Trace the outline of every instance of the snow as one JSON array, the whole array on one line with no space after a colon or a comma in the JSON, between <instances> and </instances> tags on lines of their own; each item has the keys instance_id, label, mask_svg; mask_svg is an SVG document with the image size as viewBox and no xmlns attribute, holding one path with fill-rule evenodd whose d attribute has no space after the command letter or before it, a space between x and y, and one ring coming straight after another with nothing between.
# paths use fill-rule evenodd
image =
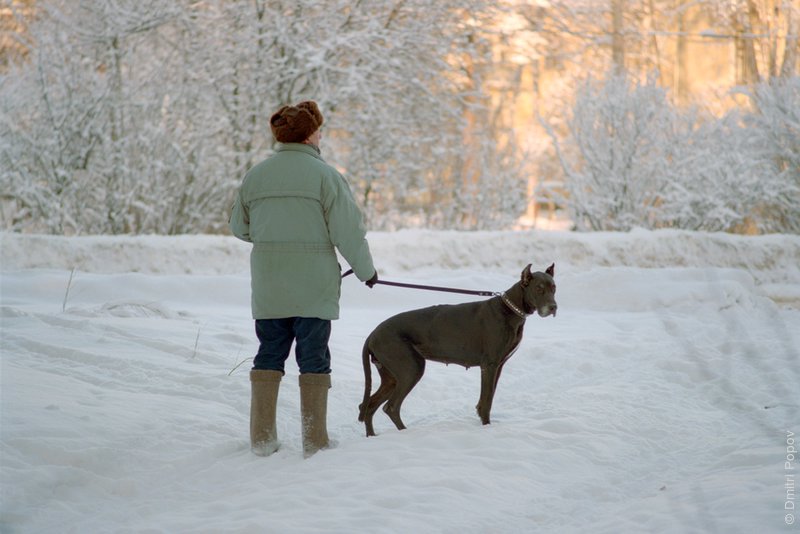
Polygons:
<instances>
[{"instance_id":1,"label":"snow","mask_svg":"<svg viewBox=\"0 0 800 534\"><path fill-rule=\"evenodd\" d=\"M248 245L224 236L55 237L2 234L0 313L2 331L1 532L446 532L785 532L787 439L799 431L800 335L800 236L777 235L750 237L689 232L637 230L625 233L403 231L368 236L382 279L496 291L510 287L527 262L539 271L556 262L558 318L529 318L523 342L501 377L489 426L482 426L475 412L480 371L432 363L402 408L408 430L397 431L382 411L375 415L376 438L366 438L356 412L364 390L360 351L364 338L378 322L397 312L440 303L466 302L476 297L376 286L372 291L350 276L343 281L341 319L333 324L333 370L327 426L337 445L304 461L301 453L297 368L290 358L279 396L278 429L283 448L267 459L251 455L248 445L249 361L257 347L249 312Z\"/></svg>"}]
</instances>

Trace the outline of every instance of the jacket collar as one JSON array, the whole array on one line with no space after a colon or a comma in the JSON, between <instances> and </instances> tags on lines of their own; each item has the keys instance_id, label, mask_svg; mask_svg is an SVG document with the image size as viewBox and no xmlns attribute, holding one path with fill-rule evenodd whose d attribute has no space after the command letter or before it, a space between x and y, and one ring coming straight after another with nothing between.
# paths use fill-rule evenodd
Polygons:
<instances>
[{"instance_id":1,"label":"jacket collar","mask_svg":"<svg viewBox=\"0 0 800 534\"><path fill-rule=\"evenodd\" d=\"M306 153L315 157L318 159L322 160L320 152L318 147L312 145L301 143L279 143L275 152L290 151L301 152Z\"/></svg>"}]
</instances>

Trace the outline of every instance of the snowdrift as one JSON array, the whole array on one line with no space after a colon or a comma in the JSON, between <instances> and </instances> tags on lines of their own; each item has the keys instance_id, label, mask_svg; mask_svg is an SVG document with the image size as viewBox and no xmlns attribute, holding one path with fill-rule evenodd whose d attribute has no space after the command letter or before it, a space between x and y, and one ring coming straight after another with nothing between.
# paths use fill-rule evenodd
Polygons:
<instances>
[{"instance_id":1,"label":"snowdrift","mask_svg":"<svg viewBox=\"0 0 800 534\"><path fill-rule=\"evenodd\" d=\"M613 266L648 267L684 266L741 268L759 274L788 270L797 275L800 262L800 236L779 235L747 236L719 233L703 233L664 230L658 231L637 230L627 233L585 233L542 231L477 232L407 230L393 233L375 232L368 236L376 262L382 269L397 271L428 267L487 269L514 267L532 261L542 263L552 260L578 268ZM129 272L199 274L225 274L242 272L247 266L248 244L226 236L105 236L67 237L2 233L2 269L43 268L76 269L91 272Z\"/></svg>"}]
</instances>

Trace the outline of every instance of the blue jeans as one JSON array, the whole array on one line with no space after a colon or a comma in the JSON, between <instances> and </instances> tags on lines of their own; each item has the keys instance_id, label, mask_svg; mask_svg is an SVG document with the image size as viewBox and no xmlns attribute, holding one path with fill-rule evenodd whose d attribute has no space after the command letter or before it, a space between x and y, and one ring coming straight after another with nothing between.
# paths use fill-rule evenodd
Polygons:
<instances>
[{"instance_id":1,"label":"blue jeans","mask_svg":"<svg viewBox=\"0 0 800 534\"><path fill-rule=\"evenodd\" d=\"M289 355L292 343L296 342L295 353L298 366L301 374L311 373L326 374L331 373L330 364L331 356L328 346L331 330L331 321L315 318L292 317L277 319L260 319L255 321L256 334L260 342L260 346L253 365L253 370L272 370L284 372L284 365Z\"/></svg>"}]
</instances>

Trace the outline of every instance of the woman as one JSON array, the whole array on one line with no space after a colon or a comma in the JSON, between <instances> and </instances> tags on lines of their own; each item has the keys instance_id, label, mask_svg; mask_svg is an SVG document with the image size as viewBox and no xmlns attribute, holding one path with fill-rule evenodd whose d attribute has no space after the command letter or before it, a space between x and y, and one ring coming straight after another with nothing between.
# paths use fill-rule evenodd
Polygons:
<instances>
[{"instance_id":1,"label":"woman","mask_svg":"<svg viewBox=\"0 0 800 534\"><path fill-rule=\"evenodd\" d=\"M343 176L321 158L319 147L323 117L314 101L306 101L293 106L282 106L270 119L271 130L279 144L274 154L249 170L244 177L232 210L230 228L234 235L253 244L250 261L253 316L260 345L251 373L251 448L257 455L269 455L279 447L275 424L278 389L292 342L296 343L296 359L299 366L304 455L308 457L329 444L326 426L327 391L330 387L330 352L328 348L332 320L338 318L341 277L335 249L346 259L359 279L372 287L378 279L366 238L362 215Z\"/></svg>"}]
</instances>

